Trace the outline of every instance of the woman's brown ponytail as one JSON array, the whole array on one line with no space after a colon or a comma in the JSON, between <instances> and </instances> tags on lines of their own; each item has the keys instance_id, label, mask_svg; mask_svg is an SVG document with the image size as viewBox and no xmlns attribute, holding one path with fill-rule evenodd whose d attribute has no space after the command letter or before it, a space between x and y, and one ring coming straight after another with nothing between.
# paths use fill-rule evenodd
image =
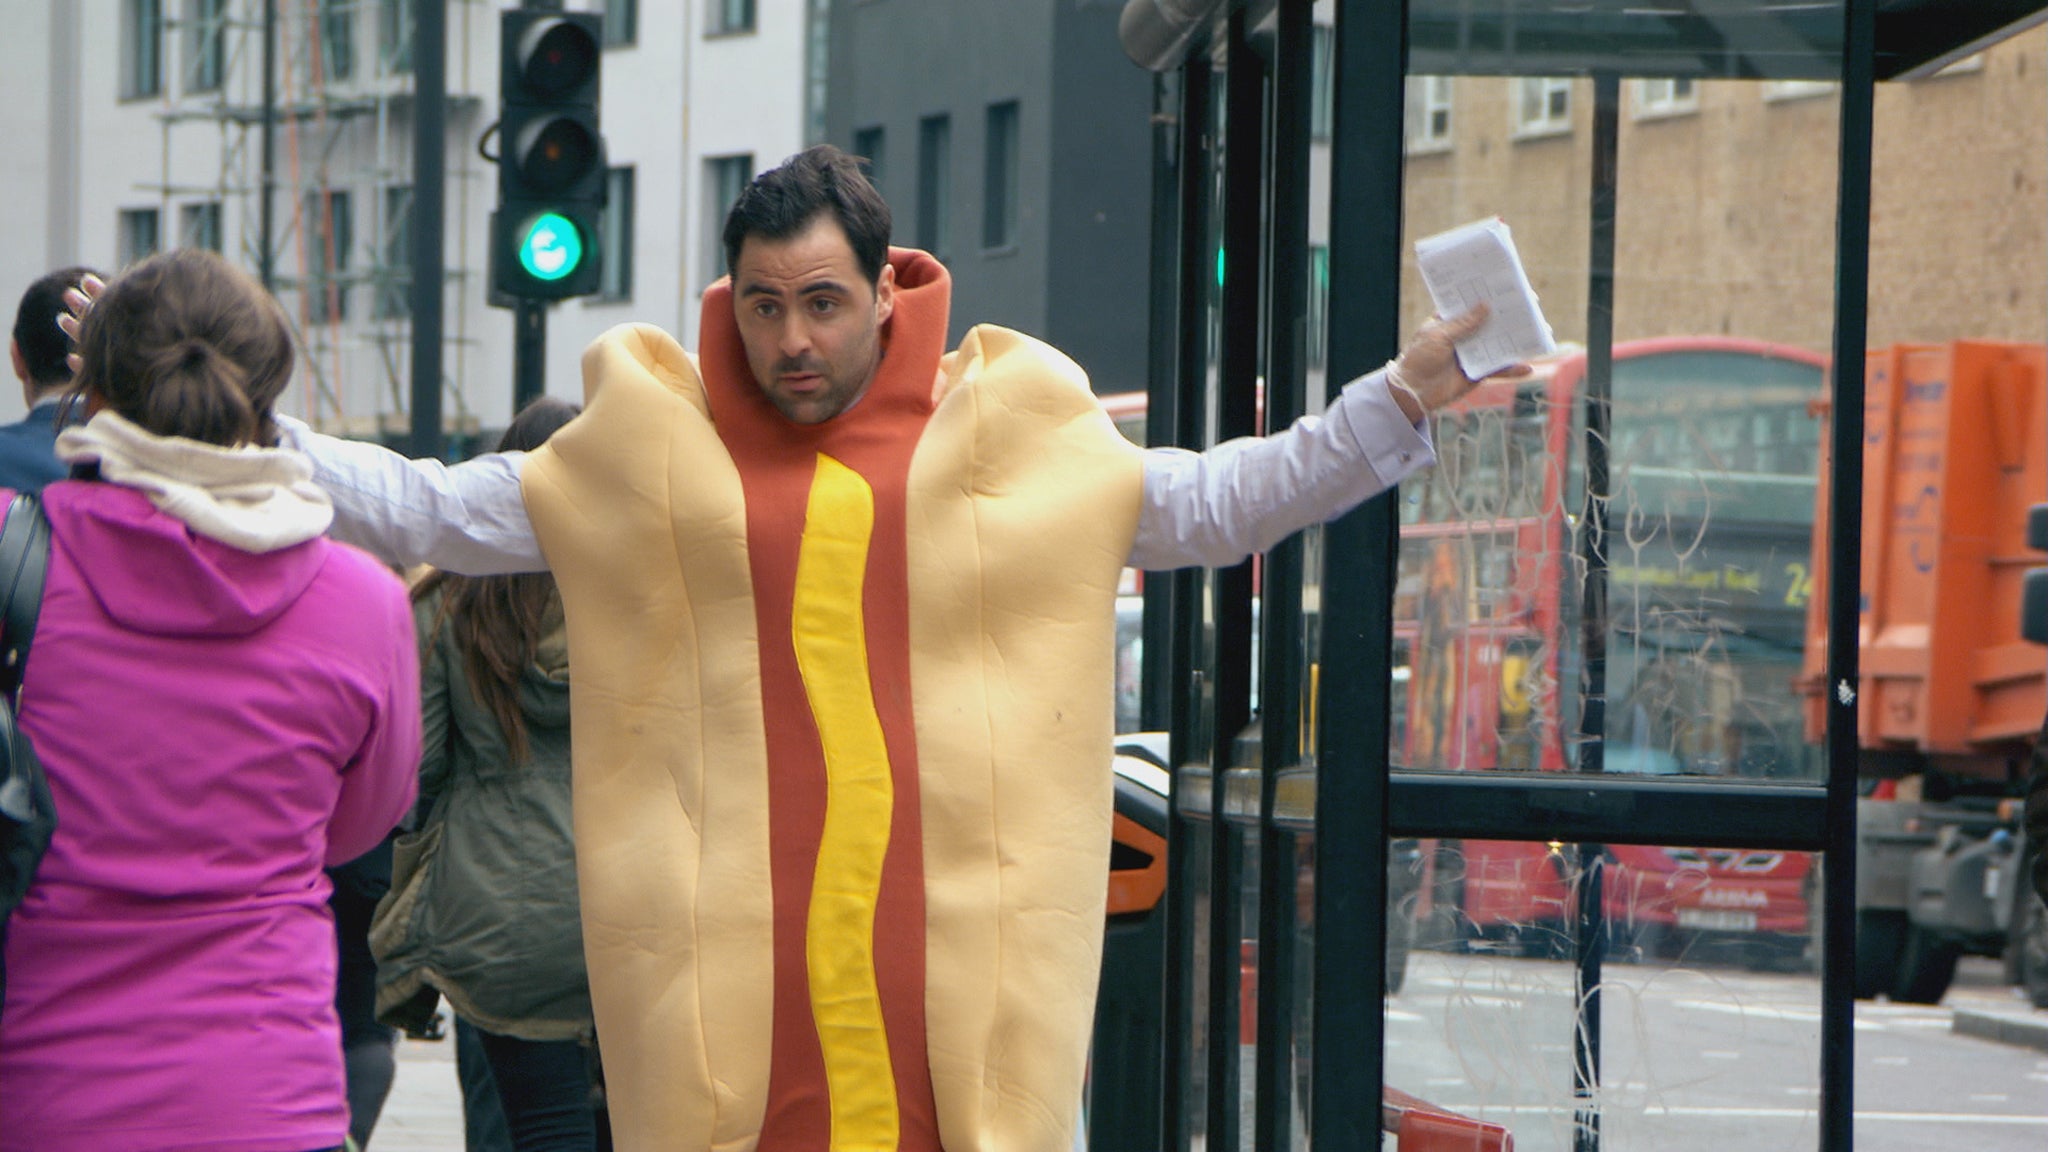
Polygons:
<instances>
[{"instance_id":1,"label":"woman's brown ponytail","mask_svg":"<svg viewBox=\"0 0 2048 1152\"><path fill-rule=\"evenodd\" d=\"M254 279L209 251L183 249L147 259L115 279L86 315L78 341L82 364L76 380L80 388L146 431L224 446L275 444L272 408L289 380L293 363L292 341L280 307Z\"/></svg>"}]
</instances>

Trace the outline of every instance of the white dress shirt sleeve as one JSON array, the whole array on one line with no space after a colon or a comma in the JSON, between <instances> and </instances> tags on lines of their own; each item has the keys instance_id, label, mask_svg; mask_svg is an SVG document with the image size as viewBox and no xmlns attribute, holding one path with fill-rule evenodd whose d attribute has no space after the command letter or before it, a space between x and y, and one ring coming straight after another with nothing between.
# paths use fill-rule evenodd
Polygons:
<instances>
[{"instance_id":1,"label":"white dress shirt sleeve","mask_svg":"<svg viewBox=\"0 0 2048 1152\"><path fill-rule=\"evenodd\" d=\"M1412 424L1391 397L1384 368L1352 381L1322 417L1306 416L1284 431L1266 437L1233 439L1200 453L1164 447L1146 451L1142 510L1128 565L1153 571L1192 566L1225 567L1270 547L1300 529L1335 518L1436 460L1425 425Z\"/></svg>"},{"instance_id":2,"label":"white dress shirt sleeve","mask_svg":"<svg viewBox=\"0 0 2048 1152\"><path fill-rule=\"evenodd\" d=\"M421 563L468 576L547 570L523 501L518 472L523 452L492 453L451 466L435 460L407 458L382 446L317 434L300 421L280 416L277 421L284 444L306 453L314 461L316 482L329 493L336 511L330 537L364 549L385 562L406 567Z\"/></svg>"}]
</instances>

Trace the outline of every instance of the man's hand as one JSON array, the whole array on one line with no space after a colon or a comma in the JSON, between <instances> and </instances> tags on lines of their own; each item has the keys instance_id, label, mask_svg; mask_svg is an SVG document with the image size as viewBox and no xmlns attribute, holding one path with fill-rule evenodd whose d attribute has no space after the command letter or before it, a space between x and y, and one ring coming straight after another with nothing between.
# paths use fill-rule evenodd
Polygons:
<instances>
[{"instance_id":1,"label":"man's hand","mask_svg":"<svg viewBox=\"0 0 2048 1152\"><path fill-rule=\"evenodd\" d=\"M1448 320L1435 316L1416 333L1392 366L1388 378L1393 397L1411 421L1418 422L1428 414L1468 394L1478 383L1467 378L1458 366L1455 344L1479 331L1490 313L1483 302L1463 314ZM1488 379L1511 379L1527 375L1531 371L1527 364L1517 364L1498 373Z\"/></svg>"},{"instance_id":2,"label":"man's hand","mask_svg":"<svg viewBox=\"0 0 2048 1152\"><path fill-rule=\"evenodd\" d=\"M65 291L62 298L67 310L65 314L58 315L57 324L71 341L75 349L83 318L99 295L105 291L106 283L95 276L88 273L78 285ZM67 354L67 365L75 378L81 367L81 358L77 351Z\"/></svg>"}]
</instances>

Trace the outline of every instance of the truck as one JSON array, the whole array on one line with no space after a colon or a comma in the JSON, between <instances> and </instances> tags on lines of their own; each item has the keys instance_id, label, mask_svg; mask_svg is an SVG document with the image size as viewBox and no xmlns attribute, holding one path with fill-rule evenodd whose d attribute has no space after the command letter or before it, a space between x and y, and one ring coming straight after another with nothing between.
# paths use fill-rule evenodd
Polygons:
<instances>
[{"instance_id":1,"label":"truck","mask_svg":"<svg viewBox=\"0 0 2048 1152\"><path fill-rule=\"evenodd\" d=\"M2040 553L2048 539L2028 540L2029 510L2048 497L2048 352L2039 344L1961 341L1884 347L1867 353L1859 622L1855 992L1910 1003L1938 1003L1966 953L1998 957L2035 1006L2048 1008L2048 918L2028 879L2033 853L2019 820L2033 745L2048 713L2048 653L2021 635L2022 597L2027 571L2048 562ZM1800 689L1808 741L1822 741L1826 694L1826 596L1810 597ZM1812 560L1815 589L1827 587L1829 495L1825 482L1818 489Z\"/></svg>"}]
</instances>

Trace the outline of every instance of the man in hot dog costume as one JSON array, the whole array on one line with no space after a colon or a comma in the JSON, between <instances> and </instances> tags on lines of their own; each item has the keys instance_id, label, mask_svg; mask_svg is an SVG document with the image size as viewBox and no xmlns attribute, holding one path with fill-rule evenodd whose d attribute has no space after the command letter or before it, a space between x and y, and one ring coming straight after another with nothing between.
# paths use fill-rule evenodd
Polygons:
<instances>
[{"instance_id":1,"label":"man in hot dog costume","mask_svg":"<svg viewBox=\"0 0 2048 1152\"><path fill-rule=\"evenodd\" d=\"M725 236L732 277L705 294L700 352L694 360L658 328L628 325L602 336L584 355L586 411L540 451L443 467L291 429L337 500L337 534L394 559L478 572L551 567L564 595L571 648L577 861L591 983L619 1147L730 1152L1054 1152L1072 1145L1100 958L1110 837L1114 586L1121 568L1225 564L1356 504L1431 459L1421 417L1468 389L1450 349L1479 319L1429 326L1390 368L1355 381L1322 420L1201 453L1139 450L1120 438L1072 361L1029 336L982 325L947 352L949 278L927 254L887 247L889 211L848 156L820 146L759 177L732 210Z\"/></svg>"}]
</instances>

